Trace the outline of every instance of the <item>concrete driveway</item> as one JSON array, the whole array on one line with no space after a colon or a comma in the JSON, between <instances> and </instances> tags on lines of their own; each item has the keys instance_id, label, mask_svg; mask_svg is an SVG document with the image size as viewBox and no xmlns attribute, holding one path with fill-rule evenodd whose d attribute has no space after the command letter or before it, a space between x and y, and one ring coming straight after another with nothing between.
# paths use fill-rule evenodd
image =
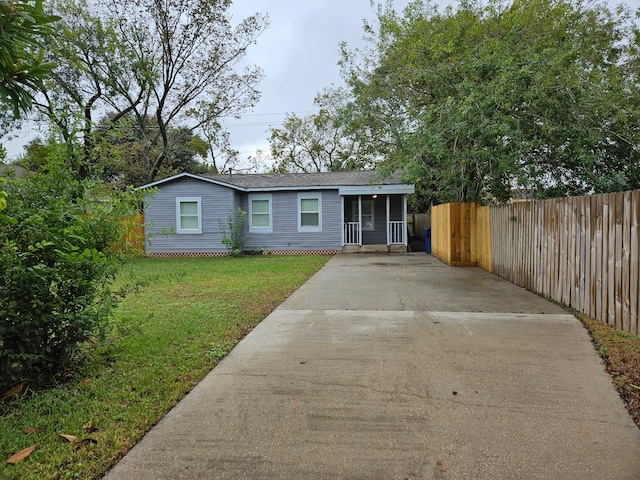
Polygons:
<instances>
[{"instance_id":1,"label":"concrete driveway","mask_svg":"<svg viewBox=\"0 0 640 480\"><path fill-rule=\"evenodd\" d=\"M425 254L399 255L337 255L253 331L108 474L106 479L439 479L640 479L640 431L631 421L580 322L555 305L477 268L451 268Z\"/></svg>"}]
</instances>

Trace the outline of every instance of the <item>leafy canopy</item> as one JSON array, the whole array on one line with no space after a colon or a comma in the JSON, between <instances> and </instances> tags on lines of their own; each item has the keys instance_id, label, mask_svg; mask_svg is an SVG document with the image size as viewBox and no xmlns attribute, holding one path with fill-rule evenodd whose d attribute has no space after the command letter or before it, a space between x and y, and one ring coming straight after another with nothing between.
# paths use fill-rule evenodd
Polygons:
<instances>
[{"instance_id":1,"label":"leafy canopy","mask_svg":"<svg viewBox=\"0 0 640 480\"><path fill-rule=\"evenodd\" d=\"M386 159L386 168L403 167L429 202L458 201L502 201L508 199L513 188L534 188L540 196L575 194L640 188L639 116L638 67L638 28L627 9L612 11L604 4L574 0L463 1L441 12L429 1L413 1L400 15L388 5L378 7L377 25L364 24L369 39L367 51L350 51L343 45L342 71L355 99L351 107L357 113L352 124L357 136Z\"/></svg>"},{"instance_id":2,"label":"leafy canopy","mask_svg":"<svg viewBox=\"0 0 640 480\"><path fill-rule=\"evenodd\" d=\"M319 109L316 114L300 117L294 114L288 114L281 127L275 127L270 130L270 144L272 157L275 162L273 170L277 172L314 172L355 170L371 167L375 162L354 136L350 134L348 118L349 112L348 108L349 92L340 88L327 88L316 96L314 102Z\"/></svg>"},{"instance_id":3,"label":"leafy canopy","mask_svg":"<svg viewBox=\"0 0 640 480\"><path fill-rule=\"evenodd\" d=\"M45 14L42 0L0 0L0 100L2 104L8 104L16 118L30 109L34 93L43 88L43 81L55 64L45 61L43 45L45 41L45 37L51 34L51 24L59 19L56 16Z\"/></svg>"},{"instance_id":4,"label":"leafy canopy","mask_svg":"<svg viewBox=\"0 0 640 480\"><path fill-rule=\"evenodd\" d=\"M36 103L42 120L51 123L70 149L74 166L81 178L88 178L104 167L98 163L103 158L104 138L119 135L132 147L135 170L144 165L143 183L151 181L170 169L181 138L188 134L199 137L208 143L208 148L198 144L198 150L211 155L216 169L225 162L233 163L235 154L229 147L219 121L222 116L237 115L254 105L259 99L257 85L263 76L260 68L243 63L246 52L268 25L268 17L257 13L234 23L229 10L232 2L225 0L135 0L124 2L117 0L51 0L52 11L61 17L58 32L48 47L50 59L57 64ZM189 129L184 135L174 135L179 129Z\"/></svg>"}]
</instances>

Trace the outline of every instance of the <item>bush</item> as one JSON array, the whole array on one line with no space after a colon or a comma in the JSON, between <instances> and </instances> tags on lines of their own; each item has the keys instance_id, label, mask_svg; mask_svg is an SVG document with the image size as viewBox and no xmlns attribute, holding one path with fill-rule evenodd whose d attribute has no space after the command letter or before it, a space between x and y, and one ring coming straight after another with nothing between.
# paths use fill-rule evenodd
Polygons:
<instances>
[{"instance_id":1,"label":"bush","mask_svg":"<svg viewBox=\"0 0 640 480\"><path fill-rule=\"evenodd\" d=\"M117 270L115 247L122 237L122 210L127 208L123 199L99 192L98 185L79 181L58 162L50 167L48 173L34 174L21 179L10 179L5 186L8 194L6 208L0 221L0 380L0 394L13 385L25 382L32 385L46 382L70 364L81 345L104 329L115 302L110 286Z\"/></svg>"},{"instance_id":2,"label":"bush","mask_svg":"<svg viewBox=\"0 0 640 480\"><path fill-rule=\"evenodd\" d=\"M244 227L246 223L247 212L238 207L234 212L232 212L227 216L226 223L220 223L220 227L222 232L222 238L221 242L227 247L227 249L232 256L238 256L242 254L246 238L244 234Z\"/></svg>"}]
</instances>

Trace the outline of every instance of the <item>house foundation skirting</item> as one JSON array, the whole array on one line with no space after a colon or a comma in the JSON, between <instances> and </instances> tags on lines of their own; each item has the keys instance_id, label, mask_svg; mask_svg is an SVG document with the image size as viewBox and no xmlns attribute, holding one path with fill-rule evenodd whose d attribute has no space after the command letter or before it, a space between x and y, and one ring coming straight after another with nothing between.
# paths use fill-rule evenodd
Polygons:
<instances>
[{"instance_id":1,"label":"house foundation skirting","mask_svg":"<svg viewBox=\"0 0 640 480\"><path fill-rule=\"evenodd\" d=\"M247 253L246 256L257 255L333 255L342 253L342 250L266 250L264 251L255 253L251 252ZM145 256L153 258L165 258L188 257L226 257L231 255L227 252L188 252L186 253L147 253Z\"/></svg>"},{"instance_id":2,"label":"house foundation skirting","mask_svg":"<svg viewBox=\"0 0 640 480\"><path fill-rule=\"evenodd\" d=\"M398 244L388 245L381 244L379 245L344 245L342 252L345 253L407 253L407 246Z\"/></svg>"}]
</instances>

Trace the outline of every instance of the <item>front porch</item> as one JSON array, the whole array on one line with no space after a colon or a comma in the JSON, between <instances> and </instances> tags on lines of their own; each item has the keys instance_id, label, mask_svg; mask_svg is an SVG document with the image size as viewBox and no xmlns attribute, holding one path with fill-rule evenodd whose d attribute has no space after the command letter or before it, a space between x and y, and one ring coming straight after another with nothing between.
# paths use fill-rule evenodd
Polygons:
<instances>
[{"instance_id":1,"label":"front porch","mask_svg":"<svg viewBox=\"0 0 640 480\"><path fill-rule=\"evenodd\" d=\"M408 243L406 194L393 194L381 195L375 193L368 195L342 195L343 229L342 238L343 252L406 252Z\"/></svg>"}]
</instances>

